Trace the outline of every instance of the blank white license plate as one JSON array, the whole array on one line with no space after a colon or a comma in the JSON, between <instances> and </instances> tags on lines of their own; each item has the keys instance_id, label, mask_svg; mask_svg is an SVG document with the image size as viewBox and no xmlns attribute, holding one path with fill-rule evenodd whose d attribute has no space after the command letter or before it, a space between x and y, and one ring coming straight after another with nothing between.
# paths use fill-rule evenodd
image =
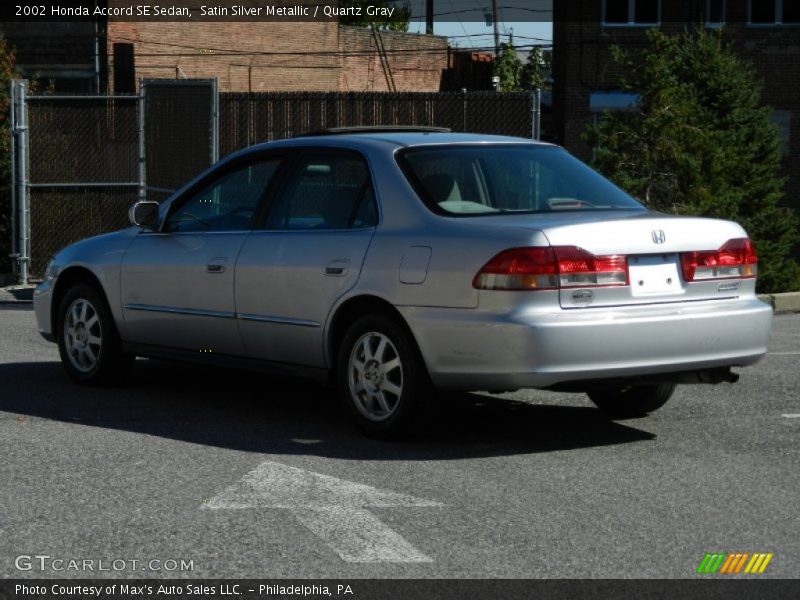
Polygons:
<instances>
[{"instance_id":1,"label":"blank white license plate","mask_svg":"<svg viewBox=\"0 0 800 600\"><path fill-rule=\"evenodd\" d=\"M677 254L665 254L663 255L631 256L628 260L631 292L633 296L665 295L678 294L683 292L679 271L679 259Z\"/></svg>"}]
</instances>

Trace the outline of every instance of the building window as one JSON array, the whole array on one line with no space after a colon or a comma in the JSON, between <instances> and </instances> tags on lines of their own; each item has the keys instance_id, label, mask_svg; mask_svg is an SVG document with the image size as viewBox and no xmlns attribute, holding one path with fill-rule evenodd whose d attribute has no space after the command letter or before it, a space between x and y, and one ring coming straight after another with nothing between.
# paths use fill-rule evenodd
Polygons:
<instances>
[{"instance_id":1,"label":"building window","mask_svg":"<svg viewBox=\"0 0 800 600\"><path fill-rule=\"evenodd\" d=\"M608 25L618 26L625 25L656 25L659 23L660 7L660 0L603 0L603 24Z\"/></svg>"},{"instance_id":2,"label":"building window","mask_svg":"<svg viewBox=\"0 0 800 600\"><path fill-rule=\"evenodd\" d=\"M790 155L790 142L791 120L792 114L790 111L782 110L774 110L771 115L771 122L777 126L781 144L781 151L784 158Z\"/></svg>"},{"instance_id":3,"label":"building window","mask_svg":"<svg viewBox=\"0 0 800 600\"><path fill-rule=\"evenodd\" d=\"M763 25L800 24L800 3L796 0L749 0L748 6L749 12L749 20L750 24Z\"/></svg>"},{"instance_id":4,"label":"building window","mask_svg":"<svg viewBox=\"0 0 800 600\"><path fill-rule=\"evenodd\" d=\"M722 25L725 21L725 0L706 0L705 19L706 24L710 26L717 26Z\"/></svg>"}]
</instances>

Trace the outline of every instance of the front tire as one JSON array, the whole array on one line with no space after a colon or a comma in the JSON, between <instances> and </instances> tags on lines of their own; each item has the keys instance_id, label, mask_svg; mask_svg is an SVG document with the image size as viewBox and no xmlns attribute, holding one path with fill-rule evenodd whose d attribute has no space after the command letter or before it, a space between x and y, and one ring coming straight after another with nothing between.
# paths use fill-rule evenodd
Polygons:
<instances>
[{"instance_id":1,"label":"front tire","mask_svg":"<svg viewBox=\"0 0 800 600\"><path fill-rule=\"evenodd\" d=\"M127 374L135 357L123 353L120 337L104 296L92 286L82 283L78 283L70 288L61 300L57 314L56 328L59 351L63 365L69 376L76 382L93 385L105 385L120 383Z\"/></svg>"},{"instance_id":2,"label":"front tire","mask_svg":"<svg viewBox=\"0 0 800 600\"><path fill-rule=\"evenodd\" d=\"M596 406L613 418L633 418L642 417L662 407L672 396L676 388L676 384L668 384L622 386L614 388L604 388L588 392L588 396Z\"/></svg>"},{"instance_id":3,"label":"front tire","mask_svg":"<svg viewBox=\"0 0 800 600\"><path fill-rule=\"evenodd\" d=\"M433 399L433 388L426 369L411 335L401 324L389 317L377 314L363 317L354 322L345 334L339 349L336 372L337 387L342 401L359 430L370 436L380 438L396 438L424 423Z\"/></svg>"}]
</instances>

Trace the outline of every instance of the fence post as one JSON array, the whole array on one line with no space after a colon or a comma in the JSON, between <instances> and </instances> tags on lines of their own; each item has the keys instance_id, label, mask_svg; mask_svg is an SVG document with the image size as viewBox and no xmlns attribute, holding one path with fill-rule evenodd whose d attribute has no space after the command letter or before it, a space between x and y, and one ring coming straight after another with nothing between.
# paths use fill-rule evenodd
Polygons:
<instances>
[{"instance_id":1,"label":"fence post","mask_svg":"<svg viewBox=\"0 0 800 600\"><path fill-rule=\"evenodd\" d=\"M28 163L28 128L26 99L28 87L28 81L16 79L11 81L11 115L12 153L12 226L13 252L10 256L15 259L16 267L15 271L20 284L27 285L29 276L30 245L29 232Z\"/></svg>"},{"instance_id":2,"label":"fence post","mask_svg":"<svg viewBox=\"0 0 800 600\"><path fill-rule=\"evenodd\" d=\"M462 132L467 132L467 91L466 87L461 89L462 99Z\"/></svg>"},{"instance_id":3,"label":"fence post","mask_svg":"<svg viewBox=\"0 0 800 600\"><path fill-rule=\"evenodd\" d=\"M541 89L537 88L532 93L531 121L532 135L532 139L539 141L541 137Z\"/></svg>"},{"instance_id":4,"label":"fence post","mask_svg":"<svg viewBox=\"0 0 800 600\"><path fill-rule=\"evenodd\" d=\"M16 280L19 274L17 261L18 235L17 195L16 184L17 180L16 163L15 122L16 124L15 91L15 83L13 79L9 84L9 132L10 168L11 184L10 188L11 200L11 211L10 215L11 229L11 243L9 256L12 260L12 272Z\"/></svg>"},{"instance_id":5,"label":"fence post","mask_svg":"<svg viewBox=\"0 0 800 600\"><path fill-rule=\"evenodd\" d=\"M212 112L211 117L211 145L210 164L215 164L219 159L219 129L220 109L218 83L218 79L213 77L211 89L212 97L211 108Z\"/></svg>"},{"instance_id":6,"label":"fence post","mask_svg":"<svg viewBox=\"0 0 800 600\"><path fill-rule=\"evenodd\" d=\"M139 187L138 196L140 201L146 200L146 177L145 116L146 90L146 85L144 79L139 78L139 85L138 112L137 116L138 120L138 179Z\"/></svg>"}]
</instances>

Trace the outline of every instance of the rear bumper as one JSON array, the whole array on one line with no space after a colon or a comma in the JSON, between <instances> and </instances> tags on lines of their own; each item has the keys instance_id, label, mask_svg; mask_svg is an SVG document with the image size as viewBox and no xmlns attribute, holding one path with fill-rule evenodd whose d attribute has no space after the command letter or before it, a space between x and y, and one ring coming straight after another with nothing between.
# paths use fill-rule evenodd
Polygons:
<instances>
[{"instance_id":1,"label":"rear bumper","mask_svg":"<svg viewBox=\"0 0 800 600\"><path fill-rule=\"evenodd\" d=\"M418 342L434 383L445 389L498 389L539 388L577 381L648 375L753 364L766 353L773 315L771 307L756 298L615 308L533 311L518 310L501 314L476 309L400 308Z\"/></svg>"}]
</instances>

